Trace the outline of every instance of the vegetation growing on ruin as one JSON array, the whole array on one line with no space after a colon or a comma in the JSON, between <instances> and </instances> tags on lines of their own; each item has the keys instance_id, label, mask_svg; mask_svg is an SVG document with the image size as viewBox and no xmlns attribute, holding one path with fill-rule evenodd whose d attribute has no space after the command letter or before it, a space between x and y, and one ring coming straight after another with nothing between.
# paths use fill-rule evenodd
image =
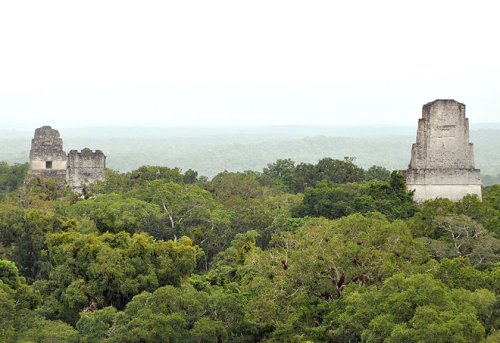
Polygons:
<instances>
[{"instance_id":1,"label":"vegetation growing on ruin","mask_svg":"<svg viewBox=\"0 0 500 343\"><path fill-rule=\"evenodd\" d=\"M108 170L106 181L86 189L83 198L50 179L25 179L27 165L0 165L0 342L323 342L431 342L498 342L500 338L500 184L483 188L483 202L470 195L456 203L442 198L415 205L400 174L381 167L360 168L352 157L339 160L326 158L316 163L299 163L286 159L271 163L261 171L221 172L211 179L200 176L196 171L147 165L126 174Z\"/></svg>"}]
</instances>

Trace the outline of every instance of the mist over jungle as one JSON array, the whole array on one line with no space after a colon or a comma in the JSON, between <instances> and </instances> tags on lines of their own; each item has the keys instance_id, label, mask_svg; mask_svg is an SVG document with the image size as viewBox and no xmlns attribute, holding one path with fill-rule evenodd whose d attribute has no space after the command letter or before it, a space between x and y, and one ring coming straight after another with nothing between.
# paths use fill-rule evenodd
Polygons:
<instances>
[{"instance_id":1,"label":"mist over jungle","mask_svg":"<svg viewBox=\"0 0 500 343\"><path fill-rule=\"evenodd\" d=\"M59 129L66 151L86 147L103 150L107 157L107 167L122 172L130 171L144 165L160 165L180 168L184 170L193 169L206 176L211 177L224 170L232 171L259 170L266 166L268 162L290 157L293 161L313 163L326 156L341 159L347 156L355 157L358 165L367 168L373 165L378 165L390 169L405 169L409 164L411 146L415 141L416 127L382 126L323 126L203 127L152 128L130 127L110 127ZM495 177L500 174L500 123L471 125L470 139L474 146L476 167L480 169L483 176ZM23 163L28 161L30 144L33 133L31 127L20 130L2 130L0 136L0 159L12 163Z\"/></svg>"}]
</instances>

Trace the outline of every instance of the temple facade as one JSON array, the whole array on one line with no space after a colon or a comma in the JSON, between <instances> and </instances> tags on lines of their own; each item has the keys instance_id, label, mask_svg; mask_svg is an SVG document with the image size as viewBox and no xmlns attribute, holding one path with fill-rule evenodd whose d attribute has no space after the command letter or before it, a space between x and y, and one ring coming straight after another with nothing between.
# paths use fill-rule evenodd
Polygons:
<instances>
[{"instance_id":1,"label":"temple facade","mask_svg":"<svg viewBox=\"0 0 500 343\"><path fill-rule=\"evenodd\" d=\"M73 150L67 155L63 149L63 143L58 131L48 126L44 126L35 130L35 134L31 144L29 173L44 177L53 177L67 181L68 185L78 192L82 192L84 186L100 180L104 180L104 172L106 165L106 157L101 150L93 151L87 148L81 151Z\"/></svg>"},{"instance_id":2,"label":"temple facade","mask_svg":"<svg viewBox=\"0 0 500 343\"><path fill-rule=\"evenodd\" d=\"M475 168L474 161L473 144L469 142L469 125L468 120L465 116L465 105L454 100L436 100L423 106L422 113L422 118L419 118L416 141L412 146L410 166L405 172L406 182L409 190L414 191L414 201L421 202L429 199L442 198L447 198L454 201L458 201L468 194L475 194L481 199L481 185L480 170Z\"/></svg>"}]
</instances>

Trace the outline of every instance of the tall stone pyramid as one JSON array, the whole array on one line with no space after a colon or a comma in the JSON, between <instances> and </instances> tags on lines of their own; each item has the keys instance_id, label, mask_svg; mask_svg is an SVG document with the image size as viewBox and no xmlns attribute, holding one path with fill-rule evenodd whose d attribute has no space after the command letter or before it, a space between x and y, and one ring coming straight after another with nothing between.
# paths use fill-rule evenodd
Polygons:
<instances>
[{"instance_id":1,"label":"tall stone pyramid","mask_svg":"<svg viewBox=\"0 0 500 343\"><path fill-rule=\"evenodd\" d=\"M469 142L469 125L468 120L465 116L465 105L454 100L436 100L423 106L422 117L418 123L416 142L412 147L410 164L405 173L408 189L414 191L414 200L418 202L436 198L447 198L454 201L458 201L468 194L476 194L481 199L481 182L479 169L475 169L474 163L473 144Z\"/></svg>"}]
</instances>

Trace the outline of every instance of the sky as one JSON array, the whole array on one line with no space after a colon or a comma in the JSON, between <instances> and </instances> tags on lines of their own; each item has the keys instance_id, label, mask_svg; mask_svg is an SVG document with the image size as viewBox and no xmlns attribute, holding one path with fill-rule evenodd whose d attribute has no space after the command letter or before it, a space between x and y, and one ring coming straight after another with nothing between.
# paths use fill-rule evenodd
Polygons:
<instances>
[{"instance_id":1,"label":"sky","mask_svg":"<svg viewBox=\"0 0 500 343\"><path fill-rule=\"evenodd\" d=\"M142 1L61 1L0 1L0 128L30 128L47 124L54 127L131 126L167 127L172 126L317 125L416 125L423 104L436 99L452 98L467 105L467 115L472 123L500 122L500 26L498 1L399 0L307 1L280 0Z\"/></svg>"}]
</instances>

